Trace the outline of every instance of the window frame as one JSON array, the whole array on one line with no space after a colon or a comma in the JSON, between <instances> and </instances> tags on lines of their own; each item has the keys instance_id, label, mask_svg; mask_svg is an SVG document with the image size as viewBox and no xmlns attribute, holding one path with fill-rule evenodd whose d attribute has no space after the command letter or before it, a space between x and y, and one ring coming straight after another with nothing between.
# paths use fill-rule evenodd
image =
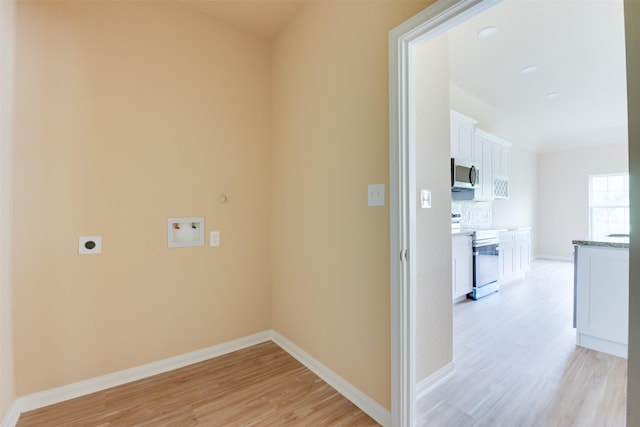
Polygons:
<instances>
[{"instance_id":1,"label":"window frame","mask_svg":"<svg viewBox=\"0 0 640 427\"><path fill-rule=\"evenodd\" d=\"M629 193L629 173L625 172L619 173L595 174L588 175L588 193L589 237L604 237L614 233L618 234L629 234L630 230L630 220L629 216L630 212ZM603 178L620 177L620 176L624 177L625 181L623 192L626 192L626 204L613 204L609 203L605 204L594 205L593 201L594 197L594 179ZM611 222L606 222L608 232L603 235L594 233L595 226L594 219L594 209L615 209L617 208L623 208L625 211L626 224L623 231L611 231ZM615 191L610 191L607 189L606 193L612 193Z\"/></svg>"}]
</instances>

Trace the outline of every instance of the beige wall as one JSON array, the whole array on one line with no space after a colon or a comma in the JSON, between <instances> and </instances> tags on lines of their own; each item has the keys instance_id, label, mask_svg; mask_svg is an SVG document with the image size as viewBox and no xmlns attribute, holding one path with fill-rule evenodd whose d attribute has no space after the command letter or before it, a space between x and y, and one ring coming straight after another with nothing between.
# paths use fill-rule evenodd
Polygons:
<instances>
[{"instance_id":1,"label":"beige wall","mask_svg":"<svg viewBox=\"0 0 640 427\"><path fill-rule=\"evenodd\" d=\"M452 361L452 286L450 217L451 213L451 192L449 180L442 179L450 174L449 78L448 37L446 33L417 47L415 52L416 104L416 190L427 189L432 190L432 209L422 209L418 206L416 214L416 261L417 265L416 306L416 378L419 382Z\"/></svg>"},{"instance_id":2,"label":"beige wall","mask_svg":"<svg viewBox=\"0 0 640 427\"><path fill-rule=\"evenodd\" d=\"M628 392L627 404L628 410L627 425L631 427L640 425L640 362L640 297L640 234L636 231L640 229L640 86L638 78L640 74L640 28L637 24L640 20L640 2L633 0L625 0L625 27L627 54L627 72L629 131L629 160L630 178L631 227L630 268L630 280L629 297L630 301L629 319Z\"/></svg>"},{"instance_id":3,"label":"beige wall","mask_svg":"<svg viewBox=\"0 0 640 427\"><path fill-rule=\"evenodd\" d=\"M11 219L13 207L12 200L12 182L13 116L13 93L15 33L15 1L0 1L0 157L0 424L3 419L15 396L15 391L13 357L13 321L12 292Z\"/></svg>"},{"instance_id":4,"label":"beige wall","mask_svg":"<svg viewBox=\"0 0 640 427\"><path fill-rule=\"evenodd\" d=\"M571 259L573 247L572 240L588 237L589 231L588 176L594 174L623 173L628 171L628 145L624 144L609 144L581 149L562 151L550 153L540 153L538 157L538 256Z\"/></svg>"},{"instance_id":5,"label":"beige wall","mask_svg":"<svg viewBox=\"0 0 640 427\"><path fill-rule=\"evenodd\" d=\"M389 208L366 207L367 184L388 182L388 31L425 7L428 1L314 2L305 7L271 46L175 2L20 2L18 13L15 216L15 347L18 396L47 389L201 348L273 327L382 405L390 407ZM205 215L208 230L221 230L223 246L166 249L166 217ZM77 256L77 237L94 234L104 236L102 256ZM227 204L216 202L220 192L230 196Z\"/></svg>"},{"instance_id":6,"label":"beige wall","mask_svg":"<svg viewBox=\"0 0 640 427\"><path fill-rule=\"evenodd\" d=\"M270 170L270 45L214 20L177 2L22 2L18 4L17 38L15 188L15 349L17 393L22 395L162 359L268 329L271 325L271 294L269 278ZM166 222L169 216L205 216L206 231L221 230L223 246L167 249ZM103 235L103 255L78 256L78 235ZM229 202L221 205L217 200L219 193L228 194Z\"/></svg>"},{"instance_id":7,"label":"beige wall","mask_svg":"<svg viewBox=\"0 0 640 427\"><path fill-rule=\"evenodd\" d=\"M275 40L273 57L274 129L272 160L273 181L272 222L273 327L352 384L386 407L390 408L390 332L389 207L367 207L367 184L388 183L389 143L388 106L388 31L425 7L423 2L383 1L379 2L313 2L307 5Z\"/></svg>"},{"instance_id":8,"label":"beige wall","mask_svg":"<svg viewBox=\"0 0 640 427\"><path fill-rule=\"evenodd\" d=\"M518 124L506 114L458 87L450 85L451 108L479 121L477 127L513 144L510 150L510 198L505 200L494 200L493 205L493 223L497 226L527 226L532 227L532 236L531 248L532 254L536 254L538 229L536 220L537 208L537 154L524 147L534 141Z\"/></svg>"}]
</instances>

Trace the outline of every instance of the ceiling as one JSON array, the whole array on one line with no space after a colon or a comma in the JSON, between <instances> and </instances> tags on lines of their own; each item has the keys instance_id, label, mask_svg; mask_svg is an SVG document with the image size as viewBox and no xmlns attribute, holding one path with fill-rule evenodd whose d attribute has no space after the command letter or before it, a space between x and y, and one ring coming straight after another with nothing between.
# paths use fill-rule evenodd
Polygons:
<instances>
[{"instance_id":1,"label":"ceiling","mask_svg":"<svg viewBox=\"0 0 640 427\"><path fill-rule=\"evenodd\" d=\"M512 142L535 151L553 151L581 146L627 141L626 81L623 10L623 0L503 0L502 2L449 31L451 82L454 88L478 98L528 136ZM272 39L309 0L180 0L199 10L265 39ZM494 37L479 39L478 31L488 26L495 26L498 30ZM521 74L521 68L532 65L538 67L534 73ZM549 93L560 93L555 98L547 98Z\"/></svg>"},{"instance_id":2,"label":"ceiling","mask_svg":"<svg viewBox=\"0 0 640 427\"><path fill-rule=\"evenodd\" d=\"M520 141L510 141L517 145L524 145L535 151L553 151L581 146L627 141L626 73L625 62L623 4L621 0L505 0L499 4L463 23L449 32L450 52L450 78L453 85L483 101L514 123L528 135ZM499 30L493 37L482 39L478 37L478 31L489 26L494 26ZM520 70L528 66L537 66L537 71L524 74ZM551 93L560 93L555 97L546 97Z\"/></svg>"}]
</instances>

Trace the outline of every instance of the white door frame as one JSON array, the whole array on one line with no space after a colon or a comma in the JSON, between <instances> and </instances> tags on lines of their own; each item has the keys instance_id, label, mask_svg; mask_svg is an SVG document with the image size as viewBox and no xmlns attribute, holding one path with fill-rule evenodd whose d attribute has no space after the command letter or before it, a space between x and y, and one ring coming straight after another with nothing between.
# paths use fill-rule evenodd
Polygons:
<instances>
[{"instance_id":1,"label":"white door frame","mask_svg":"<svg viewBox=\"0 0 640 427\"><path fill-rule=\"evenodd\" d=\"M414 256L416 249L415 232L416 228L415 219L416 202L414 101L413 97L415 84L413 59L415 47L499 2L501 0L440 0L391 31L389 36L390 120L390 171L391 307L391 426L396 427L413 427L415 423L416 401L416 359L415 340L416 310L415 304L416 286L416 261Z\"/></svg>"}]
</instances>

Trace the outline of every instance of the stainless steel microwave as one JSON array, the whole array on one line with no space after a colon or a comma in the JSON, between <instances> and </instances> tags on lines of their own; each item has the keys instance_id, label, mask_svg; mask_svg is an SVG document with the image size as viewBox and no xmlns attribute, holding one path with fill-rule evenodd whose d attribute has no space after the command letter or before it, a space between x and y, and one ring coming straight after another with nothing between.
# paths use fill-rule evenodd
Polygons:
<instances>
[{"instance_id":1,"label":"stainless steel microwave","mask_svg":"<svg viewBox=\"0 0 640 427\"><path fill-rule=\"evenodd\" d=\"M457 161L455 158L451 158L451 185L452 191L466 191L475 189L478 185L479 170L474 165Z\"/></svg>"}]
</instances>

